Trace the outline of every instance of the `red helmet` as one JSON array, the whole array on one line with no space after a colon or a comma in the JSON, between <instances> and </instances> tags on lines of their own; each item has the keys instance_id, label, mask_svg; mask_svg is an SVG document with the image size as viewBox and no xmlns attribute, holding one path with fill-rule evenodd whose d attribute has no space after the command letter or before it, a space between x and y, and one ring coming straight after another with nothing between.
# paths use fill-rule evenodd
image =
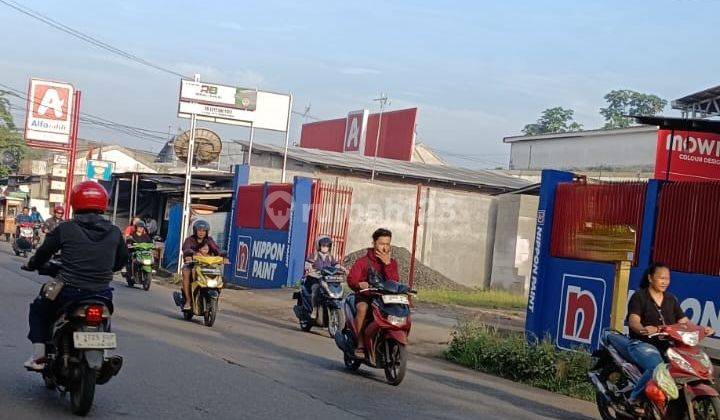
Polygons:
<instances>
[{"instance_id":1,"label":"red helmet","mask_svg":"<svg viewBox=\"0 0 720 420\"><path fill-rule=\"evenodd\" d=\"M108 194L104 187L95 181L84 181L74 186L71 193L70 201L73 211L77 213L93 211L100 212L105 212L108 205Z\"/></svg>"},{"instance_id":2,"label":"red helmet","mask_svg":"<svg viewBox=\"0 0 720 420\"><path fill-rule=\"evenodd\" d=\"M65 211L63 206L61 205L55 205L53 211L54 213L58 213L59 212L64 214Z\"/></svg>"}]
</instances>

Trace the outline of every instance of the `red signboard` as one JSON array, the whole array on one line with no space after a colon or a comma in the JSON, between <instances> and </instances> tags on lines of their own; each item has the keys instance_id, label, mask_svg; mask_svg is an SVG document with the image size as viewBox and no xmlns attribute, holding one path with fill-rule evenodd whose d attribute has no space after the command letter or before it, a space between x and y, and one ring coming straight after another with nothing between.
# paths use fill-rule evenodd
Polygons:
<instances>
[{"instance_id":1,"label":"red signboard","mask_svg":"<svg viewBox=\"0 0 720 420\"><path fill-rule=\"evenodd\" d=\"M720 134L707 132L659 130L658 134L655 171L655 178L663 180L688 181L704 181L720 179Z\"/></svg>"},{"instance_id":2,"label":"red signboard","mask_svg":"<svg viewBox=\"0 0 720 420\"><path fill-rule=\"evenodd\" d=\"M346 123L346 130L344 138L344 152L349 153L354 153L363 154L365 149L366 133L368 114L368 110L349 112Z\"/></svg>"},{"instance_id":3,"label":"red signboard","mask_svg":"<svg viewBox=\"0 0 720 420\"><path fill-rule=\"evenodd\" d=\"M383 112L380 128L379 144L377 151L377 157L410 161L413 153L417 115L417 108ZM315 122L303 125L300 143L300 147L339 152L350 152L354 147L354 141L348 151L345 145L348 132L348 120L352 125L352 115L360 116L360 113L352 113L346 118ZM378 139L378 131L379 113L370 115L367 119L367 126L365 132L365 140L364 155L370 157L374 156L376 140ZM360 129L358 134L362 134Z\"/></svg>"}]
</instances>

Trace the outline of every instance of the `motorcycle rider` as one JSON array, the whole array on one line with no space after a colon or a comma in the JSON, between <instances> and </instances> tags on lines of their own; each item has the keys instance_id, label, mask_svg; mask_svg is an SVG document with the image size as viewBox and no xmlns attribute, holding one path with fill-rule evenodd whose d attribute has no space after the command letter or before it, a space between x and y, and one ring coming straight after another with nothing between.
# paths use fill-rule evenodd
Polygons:
<instances>
[{"instance_id":1,"label":"motorcycle rider","mask_svg":"<svg viewBox=\"0 0 720 420\"><path fill-rule=\"evenodd\" d=\"M637 414L641 415L640 399L644 393L645 386L652 377L655 367L664 361L661 354L667 349L668 344L655 337L651 338L647 336L659 332L659 326L679 323L690 324L689 320L681 308L678 299L672 294L667 292L670 282L670 271L668 267L660 263L653 263L646 271L645 276L641 281L639 290L634 293L628 302L628 321L630 341L626 350L643 373L632 391L629 403ZM714 333L713 329L705 326L705 333L710 336Z\"/></svg>"},{"instance_id":2,"label":"motorcycle rider","mask_svg":"<svg viewBox=\"0 0 720 420\"><path fill-rule=\"evenodd\" d=\"M148 243L153 242L149 236L146 231L146 224L141 220L134 223L134 230L132 234L126 237L125 242L128 248L128 254L130 255L132 252L131 248L134 243ZM126 271L125 276L129 279L132 275L132 270L133 258L129 258L126 267Z\"/></svg>"},{"instance_id":3,"label":"motorcycle rider","mask_svg":"<svg viewBox=\"0 0 720 420\"><path fill-rule=\"evenodd\" d=\"M311 299L313 311L310 315L312 319L317 319L319 308L319 295L321 275L322 270L329 267L342 268L337 260L331 254L332 247L333 243L331 237L323 236L318 239L317 244L316 252L311 255L305 262L305 287L311 289Z\"/></svg>"},{"instance_id":4,"label":"motorcycle rider","mask_svg":"<svg viewBox=\"0 0 720 420\"><path fill-rule=\"evenodd\" d=\"M56 205L53 210L53 216L45 221L43 226L43 230L45 234L47 234L54 230L57 226L57 225L63 221L64 213L64 207L61 205Z\"/></svg>"},{"instance_id":5,"label":"motorcycle rider","mask_svg":"<svg viewBox=\"0 0 720 420\"><path fill-rule=\"evenodd\" d=\"M369 288L369 274L371 267L388 281L398 281L399 277L397 261L391 257L391 243L392 235L391 231L383 228L379 228L372 234L372 247L367 249L367 254L356 261L349 272L347 279L348 286L355 292L357 314L355 319L356 323L356 329L358 333L358 345L355 351L355 357L360 358L365 358L365 353L364 344L362 338L362 333L369 306L371 302L370 297L361 291Z\"/></svg>"},{"instance_id":6,"label":"motorcycle rider","mask_svg":"<svg viewBox=\"0 0 720 420\"><path fill-rule=\"evenodd\" d=\"M19 234L20 224L27 223L32 223L32 219L30 215L30 209L26 206L22 207L22 212L15 217L16 232L15 236L19 238Z\"/></svg>"},{"instance_id":7,"label":"motorcycle rider","mask_svg":"<svg viewBox=\"0 0 720 420\"><path fill-rule=\"evenodd\" d=\"M209 236L210 226L208 222L204 220L197 220L193 225L193 234L184 240L182 247L183 253L185 263L182 268L182 290L184 298L184 302L183 311L188 311L192 310L192 298L190 288L192 272L192 258L199 250L202 245L207 244L209 248L210 255L220 255L220 250L214 240Z\"/></svg>"},{"instance_id":8,"label":"motorcycle rider","mask_svg":"<svg viewBox=\"0 0 720 420\"><path fill-rule=\"evenodd\" d=\"M46 239L26 265L21 268L32 272L50 260L52 256L60 251L61 267L57 278L64 283L58 295L53 301L39 295L30 305L28 338L33 344L33 354L24 365L29 370L42 370L44 366L45 344L49 337L49 331L57 311L67 303L92 296L97 296L112 301L112 289L110 285L114 272L119 271L124 265L128 257L126 248L120 230L101 215L107 210L108 193L99 183L92 181L78 183L72 190L70 200L74 214L73 219L57 225L55 229L47 235Z\"/></svg>"},{"instance_id":9,"label":"motorcycle rider","mask_svg":"<svg viewBox=\"0 0 720 420\"><path fill-rule=\"evenodd\" d=\"M31 222L35 224L42 224L44 223L44 219L35 206L31 207L31 212L30 214Z\"/></svg>"}]
</instances>

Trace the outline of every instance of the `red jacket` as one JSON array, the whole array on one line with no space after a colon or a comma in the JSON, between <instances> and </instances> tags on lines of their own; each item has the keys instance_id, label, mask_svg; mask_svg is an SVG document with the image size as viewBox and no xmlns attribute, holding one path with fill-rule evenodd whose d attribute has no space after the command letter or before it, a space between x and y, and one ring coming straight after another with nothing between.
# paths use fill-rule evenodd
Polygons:
<instances>
[{"instance_id":1,"label":"red jacket","mask_svg":"<svg viewBox=\"0 0 720 420\"><path fill-rule=\"evenodd\" d=\"M376 256L373 248L369 248L366 255L360 258L355 262L350 271L347 278L348 286L356 292L361 289L359 285L360 282L367 282L368 280L369 267L372 267L386 279L390 281L399 281L398 266L395 259L391 259L390 264L386 265Z\"/></svg>"}]
</instances>

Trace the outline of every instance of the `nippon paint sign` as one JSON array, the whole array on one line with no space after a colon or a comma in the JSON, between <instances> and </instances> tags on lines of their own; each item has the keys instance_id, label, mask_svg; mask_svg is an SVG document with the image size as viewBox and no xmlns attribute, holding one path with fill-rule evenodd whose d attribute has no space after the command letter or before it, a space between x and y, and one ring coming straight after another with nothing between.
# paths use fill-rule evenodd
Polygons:
<instances>
[{"instance_id":1,"label":"nippon paint sign","mask_svg":"<svg viewBox=\"0 0 720 420\"><path fill-rule=\"evenodd\" d=\"M679 181L699 181L720 180L720 134L706 132L659 130L658 134L655 171L655 179Z\"/></svg>"},{"instance_id":2,"label":"nippon paint sign","mask_svg":"<svg viewBox=\"0 0 720 420\"><path fill-rule=\"evenodd\" d=\"M26 140L54 143L65 145L69 145L72 126L73 105L75 90L72 84L35 79L31 79L28 94L28 101L24 135Z\"/></svg>"},{"instance_id":3,"label":"nippon paint sign","mask_svg":"<svg viewBox=\"0 0 720 420\"><path fill-rule=\"evenodd\" d=\"M258 288L280 287L286 285L288 273L288 254L289 240L287 231L276 231L260 229L239 229L235 237L233 261L234 269L234 277L244 280L245 284Z\"/></svg>"}]
</instances>

